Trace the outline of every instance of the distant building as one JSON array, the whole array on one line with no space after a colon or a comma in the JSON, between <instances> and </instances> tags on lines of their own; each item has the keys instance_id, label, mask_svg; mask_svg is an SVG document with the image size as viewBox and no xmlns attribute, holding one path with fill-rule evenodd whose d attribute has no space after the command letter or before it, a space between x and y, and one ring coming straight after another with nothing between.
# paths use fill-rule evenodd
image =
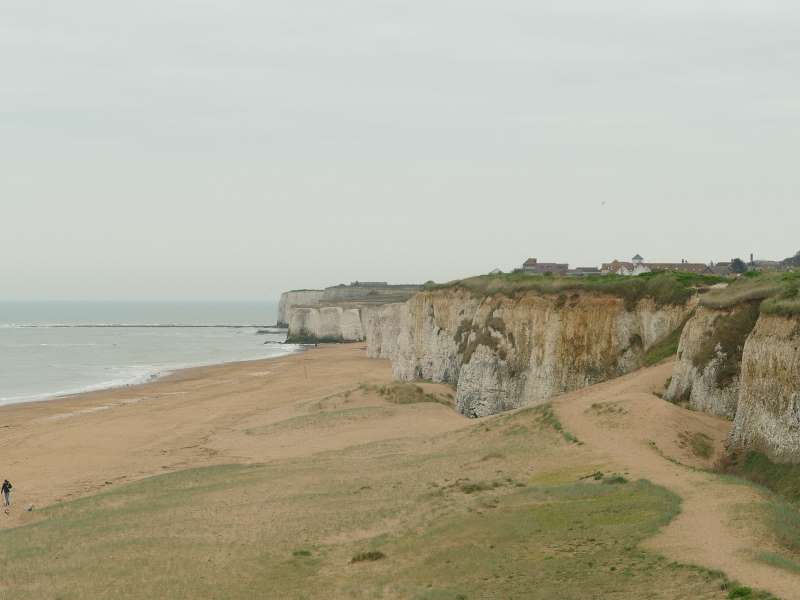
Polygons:
<instances>
[{"instance_id":1,"label":"distant building","mask_svg":"<svg viewBox=\"0 0 800 600\"><path fill-rule=\"evenodd\" d=\"M628 276L640 275L644 273L669 271L676 272L684 272L700 274L711 273L709 266L703 263L690 263L684 259L677 263L655 263L645 262L641 255L637 254L629 262L615 260L609 263L604 263L601 268L602 273L607 274L616 274Z\"/></svg>"},{"instance_id":2,"label":"distant building","mask_svg":"<svg viewBox=\"0 0 800 600\"><path fill-rule=\"evenodd\" d=\"M498 275L503 274L503 272L500 268L496 268L489 272L490 275Z\"/></svg>"},{"instance_id":3,"label":"distant building","mask_svg":"<svg viewBox=\"0 0 800 600\"><path fill-rule=\"evenodd\" d=\"M567 275L577 277L593 275L597 275L601 274L600 268L595 267L579 267L567 270Z\"/></svg>"},{"instance_id":4,"label":"distant building","mask_svg":"<svg viewBox=\"0 0 800 600\"><path fill-rule=\"evenodd\" d=\"M616 259L609 263L602 263L601 270L601 274L612 274L628 276L633 276L651 272L651 268L645 263L642 256L637 254L629 261L618 261Z\"/></svg>"},{"instance_id":5,"label":"distant building","mask_svg":"<svg viewBox=\"0 0 800 600\"><path fill-rule=\"evenodd\" d=\"M731 261L726 261L714 263L713 261L709 264L709 269L712 274L723 276L732 275Z\"/></svg>"},{"instance_id":6,"label":"distant building","mask_svg":"<svg viewBox=\"0 0 800 600\"><path fill-rule=\"evenodd\" d=\"M565 263L548 263L540 262L535 258L530 258L522 264L522 271L527 273L538 274L543 274L550 273L560 275L566 275L570 266Z\"/></svg>"}]
</instances>

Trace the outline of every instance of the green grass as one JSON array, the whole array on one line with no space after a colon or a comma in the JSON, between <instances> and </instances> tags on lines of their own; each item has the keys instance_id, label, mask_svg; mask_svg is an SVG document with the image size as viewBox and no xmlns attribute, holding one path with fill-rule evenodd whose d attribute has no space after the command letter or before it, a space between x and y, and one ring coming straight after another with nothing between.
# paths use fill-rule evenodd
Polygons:
<instances>
[{"instance_id":1,"label":"green grass","mask_svg":"<svg viewBox=\"0 0 800 600\"><path fill-rule=\"evenodd\" d=\"M483 296L497 293L512 296L528 292L533 292L558 296L583 291L613 295L624 299L628 308L633 308L640 299L651 298L658 305L682 305L696 292L714 284L729 280L720 277L670 272L668 273L649 273L633 277L628 277L615 275L582 277L578 278L537 275L522 273L491 275L484 275L441 284L426 284L423 289L431 291L441 289L463 289L475 294ZM566 295L559 303L566 304Z\"/></svg>"},{"instance_id":2,"label":"green grass","mask_svg":"<svg viewBox=\"0 0 800 600\"><path fill-rule=\"evenodd\" d=\"M800 464L780 464L772 462L766 455L753 451L728 454L717 466L721 472L738 476L763 486L791 502L800 503Z\"/></svg>"},{"instance_id":3,"label":"green grass","mask_svg":"<svg viewBox=\"0 0 800 600\"><path fill-rule=\"evenodd\" d=\"M800 562L789 559L781 555L770 552L762 552L757 555L757 559L767 564L796 574L800 574Z\"/></svg>"},{"instance_id":4,"label":"green grass","mask_svg":"<svg viewBox=\"0 0 800 600\"><path fill-rule=\"evenodd\" d=\"M601 480L603 484L610 485L618 485L628 483L628 480L623 476L618 474L615 474L605 477Z\"/></svg>"},{"instance_id":5,"label":"green grass","mask_svg":"<svg viewBox=\"0 0 800 600\"><path fill-rule=\"evenodd\" d=\"M725 455L716 467L719 471L739 477L765 487L773 492L778 496L766 504L765 522L783 548L796 556L800 556L800 465L782 464L773 463L766 455L753 451Z\"/></svg>"},{"instance_id":6,"label":"green grass","mask_svg":"<svg viewBox=\"0 0 800 600\"><path fill-rule=\"evenodd\" d=\"M399 537L386 544L387 551L405 565L397 569L386 566L381 583L391 587L396 597L424 599L485 598L507 598L576 599L609 597L634 598L716 597L725 580L723 575L670 562L638 549L638 543L667 523L680 510L677 496L644 481L605 486L578 484L549 487L533 487L501 496L499 504L476 517L462 516L442 520L422 532ZM688 584L692 591L684 596L678 590Z\"/></svg>"},{"instance_id":7,"label":"green grass","mask_svg":"<svg viewBox=\"0 0 800 600\"><path fill-rule=\"evenodd\" d=\"M319 597L369 600L384 598L436 599L519 598L576 600L590 597L719 598L723 575L675 563L640 549L640 544L679 512L678 496L645 481L597 485L596 481L575 482L578 473L588 470L582 449L565 446L549 410L540 408L511 413L477 426L431 438L393 440L261 465L224 465L167 474L119 486L84 498L35 511L36 522L0 533L0 597L21 600L82 600L86 598L169 598L173 600L244 600L256 597L307 600ZM526 433L507 437L505 429L523 427ZM503 456L503 463L478 458L494 453ZM382 559L352 561L360 555ZM551 484L535 484L533 477ZM463 480L466 469L473 480Z\"/></svg>"},{"instance_id":8,"label":"green grass","mask_svg":"<svg viewBox=\"0 0 800 600\"><path fill-rule=\"evenodd\" d=\"M800 315L800 273L795 273L796 277L785 277L786 284L780 294L763 302L761 307L762 313L789 317Z\"/></svg>"},{"instance_id":9,"label":"green grass","mask_svg":"<svg viewBox=\"0 0 800 600\"><path fill-rule=\"evenodd\" d=\"M564 440L570 443L579 443L579 440L571 433L565 430L554 412L551 404L547 403L530 409L533 413L537 415L537 419L540 424L551 428L562 436Z\"/></svg>"},{"instance_id":10,"label":"green grass","mask_svg":"<svg viewBox=\"0 0 800 600\"><path fill-rule=\"evenodd\" d=\"M752 600L776 600L772 595L762 592L754 590L750 587L733 584L727 588L729 590L726 598L729 599Z\"/></svg>"},{"instance_id":11,"label":"green grass","mask_svg":"<svg viewBox=\"0 0 800 600\"><path fill-rule=\"evenodd\" d=\"M776 314L796 315L798 307L798 289L800 285L800 272L792 272L768 273L754 273L736 280L723 289L712 290L701 297L700 304L712 308L728 308L747 302L758 302L766 300L761 307L765 313Z\"/></svg>"}]
</instances>

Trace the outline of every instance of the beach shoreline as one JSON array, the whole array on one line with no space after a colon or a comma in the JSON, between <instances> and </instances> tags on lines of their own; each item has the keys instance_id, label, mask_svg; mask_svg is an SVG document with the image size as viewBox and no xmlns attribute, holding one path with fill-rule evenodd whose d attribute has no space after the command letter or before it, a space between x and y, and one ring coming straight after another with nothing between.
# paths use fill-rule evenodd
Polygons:
<instances>
[{"instance_id":1,"label":"beach shoreline","mask_svg":"<svg viewBox=\"0 0 800 600\"><path fill-rule=\"evenodd\" d=\"M218 361L193 364L180 364L173 366L153 367L138 375L132 376L127 380L116 380L87 385L82 388L49 392L28 396L0 398L0 409L7 406L18 406L28 404L36 404L61 400L92 393L133 388L164 380L175 374L196 369L225 365L229 365L259 361L273 361L306 350L304 346L297 344L285 344L290 347L284 354L273 356ZM283 342L274 342L275 345L283 345Z\"/></svg>"},{"instance_id":2,"label":"beach shoreline","mask_svg":"<svg viewBox=\"0 0 800 600\"><path fill-rule=\"evenodd\" d=\"M278 357L222 363L179 369L146 383L47 399L0 406L0 476L14 483L14 502L8 514L0 514L0 528L16 526L36 518L36 509L74 499L121 484L164 473L212 465L261 463L303 456L369 442L411 435L425 435L464 426L467 420L443 405L417 405L384 411L385 401L376 395L365 396L355 403L357 422L342 421L335 429L313 419L327 402L365 387L393 381L389 361L368 358L364 343L324 345ZM268 429L269 435L253 434ZM374 420L363 420L374 412Z\"/></svg>"}]
</instances>

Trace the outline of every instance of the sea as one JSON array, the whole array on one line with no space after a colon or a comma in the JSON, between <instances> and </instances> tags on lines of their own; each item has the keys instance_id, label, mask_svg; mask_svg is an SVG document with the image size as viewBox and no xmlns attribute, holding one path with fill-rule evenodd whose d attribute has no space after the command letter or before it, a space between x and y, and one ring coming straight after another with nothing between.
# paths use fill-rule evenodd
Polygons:
<instances>
[{"instance_id":1,"label":"sea","mask_svg":"<svg viewBox=\"0 0 800 600\"><path fill-rule=\"evenodd\" d=\"M283 344L286 331L273 328L277 318L277 302L203 302L39 301L0 301L0 405L41 400L88 391L126 386L149 381L181 368L238 361L280 357L299 350L298 346Z\"/></svg>"}]
</instances>

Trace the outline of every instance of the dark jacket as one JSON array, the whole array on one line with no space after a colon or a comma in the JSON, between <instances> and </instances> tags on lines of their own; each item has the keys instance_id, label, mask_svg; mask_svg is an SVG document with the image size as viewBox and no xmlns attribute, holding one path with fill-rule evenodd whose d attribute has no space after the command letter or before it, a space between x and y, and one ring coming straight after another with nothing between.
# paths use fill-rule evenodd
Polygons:
<instances>
[{"instance_id":1,"label":"dark jacket","mask_svg":"<svg viewBox=\"0 0 800 600\"><path fill-rule=\"evenodd\" d=\"M7 480L5 480L2 485L2 487L0 491L3 493L9 492L12 488L13 487L11 483Z\"/></svg>"}]
</instances>

